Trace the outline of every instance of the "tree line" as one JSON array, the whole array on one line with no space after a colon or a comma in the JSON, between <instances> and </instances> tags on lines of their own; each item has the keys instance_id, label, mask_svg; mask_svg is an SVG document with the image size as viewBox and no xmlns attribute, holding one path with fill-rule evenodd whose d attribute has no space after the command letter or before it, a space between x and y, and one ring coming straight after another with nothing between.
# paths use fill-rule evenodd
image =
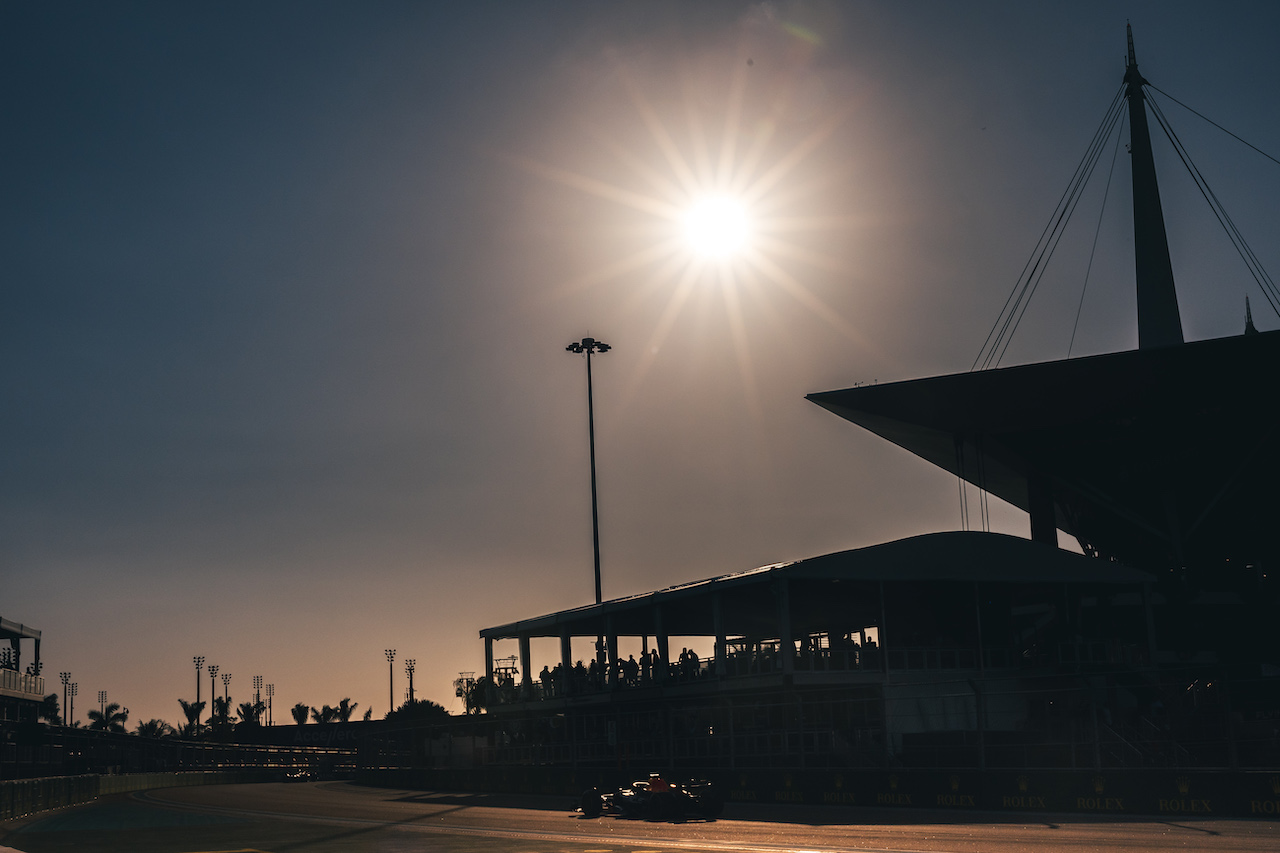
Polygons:
<instances>
[{"instance_id":1,"label":"tree line","mask_svg":"<svg viewBox=\"0 0 1280 853\"><path fill-rule=\"evenodd\" d=\"M150 738L177 737L193 739L206 736L216 740L222 740L260 726L267 708L261 701L239 703L233 710L230 698L214 697L210 716L204 720L204 713L208 703L177 699L186 722L176 727L163 720L154 718L137 724L134 734ZM336 705L325 704L318 708L299 701L289 710L296 725L343 723L350 722L359 704L344 696ZM383 719L403 721L438 722L448 719L449 713L442 705L428 700L409 700L386 715ZM130 710L113 701L99 709L89 709L87 729L125 733ZM63 725L57 693L43 697L38 717L53 725ZM372 717L372 709L366 709L361 719L368 722ZM75 721L71 727L80 727L80 721Z\"/></svg>"}]
</instances>

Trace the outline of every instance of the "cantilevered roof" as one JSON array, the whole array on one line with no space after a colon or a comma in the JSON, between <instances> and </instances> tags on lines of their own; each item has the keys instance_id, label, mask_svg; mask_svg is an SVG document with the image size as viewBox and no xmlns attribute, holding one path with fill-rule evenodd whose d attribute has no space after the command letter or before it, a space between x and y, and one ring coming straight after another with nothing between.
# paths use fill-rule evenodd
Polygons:
<instances>
[{"instance_id":1,"label":"cantilevered roof","mask_svg":"<svg viewBox=\"0 0 1280 853\"><path fill-rule=\"evenodd\" d=\"M33 639L37 640L41 639L41 632L23 624L0 618L0 639Z\"/></svg>"},{"instance_id":2,"label":"cantilevered roof","mask_svg":"<svg viewBox=\"0 0 1280 853\"><path fill-rule=\"evenodd\" d=\"M773 581L782 576L790 581L901 582L936 582L949 581L1008 584L1141 584L1153 579L1145 573L1114 562L1091 558L1040 543L1002 534L970 532L946 532L928 534L883 544L752 569L481 630L479 636L496 639L520 636L558 637L563 627L570 635L582 636L598 632L606 618L612 619L618 635L653 634L655 606L662 605L664 630L671 635L705 636L711 628L711 595L723 591L768 608L774 600ZM736 617L757 624L758 616L744 606ZM747 627L728 625L729 633L748 633Z\"/></svg>"},{"instance_id":3,"label":"cantilevered roof","mask_svg":"<svg viewBox=\"0 0 1280 853\"><path fill-rule=\"evenodd\" d=\"M1271 529L1280 510L1280 447L1280 400L1267 383L1280 365L1279 331L1163 347L810 394L807 399L1026 510L1031 510L1028 483L1034 477L1051 488L1058 527L1079 537L1088 547L1133 565L1151 568L1280 556Z\"/></svg>"}]
</instances>

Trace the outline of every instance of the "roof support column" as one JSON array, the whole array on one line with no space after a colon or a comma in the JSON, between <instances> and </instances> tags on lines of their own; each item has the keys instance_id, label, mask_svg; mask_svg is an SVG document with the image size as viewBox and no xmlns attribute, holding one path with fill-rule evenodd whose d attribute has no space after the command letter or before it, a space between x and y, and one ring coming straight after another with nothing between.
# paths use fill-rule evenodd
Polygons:
<instances>
[{"instance_id":1,"label":"roof support column","mask_svg":"<svg viewBox=\"0 0 1280 853\"><path fill-rule=\"evenodd\" d=\"M607 648L607 669L605 675L605 684L612 689L618 686L618 640L613 615L605 617L605 628Z\"/></svg>"},{"instance_id":2,"label":"roof support column","mask_svg":"<svg viewBox=\"0 0 1280 853\"><path fill-rule=\"evenodd\" d=\"M669 674L669 638L664 624L663 613L663 608L660 604L654 606L654 623L655 647L658 657L658 664L653 675L656 682L665 682Z\"/></svg>"},{"instance_id":3,"label":"roof support column","mask_svg":"<svg viewBox=\"0 0 1280 853\"><path fill-rule=\"evenodd\" d=\"M1057 531L1052 484L1045 475L1032 473L1027 476L1028 500L1032 540L1057 547Z\"/></svg>"},{"instance_id":4,"label":"roof support column","mask_svg":"<svg viewBox=\"0 0 1280 853\"><path fill-rule=\"evenodd\" d=\"M713 624L715 633L714 659L714 673L716 677L721 678L725 676L727 672L726 658L727 650L727 640L724 625L722 593L716 592L712 597Z\"/></svg>"},{"instance_id":5,"label":"roof support column","mask_svg":"<svg viewBox=\"0 0 1280 853\"><path fill-rule=\"evenodd\" d=\"M777 580L776 599L778 603L778 633L780 645L781 668L785 677L794 674L795 664L795 647L792 633L791 610L789 596L789 579L781 575Z\"/></svg>"},{"instance_id":6,"label":"roof support column","mask_svg":"<svg viewBox=\"0 0 1280 853\"><path fill-rule=\"evenodd\" d=\"M488 683L493 684L494 670L493 641L491 637L485 637L485 675Z\"/></svg>"},{"instance_id":7,"label":"roof support column","mask_svg":"<svg viewBox=\"0 0 1280 853\"><path fill-rule=\"evenodd\" d=\"M531 662L530 639L529 634L521 634L518 639L521 670L521 693L524 698L529 698L532 683L531 672Z\"/></svg>"},{"instance_id":8,"label":"roof support column","mask_svg":"<svg viewBox=\"0 0 1280 853\"><path fill-rule=\"evenodd\" d=\"M570 695L572 691L572 660L571 637L566 626L562 626L560 633L560 655L561 669L559 681L557 688L562 696Z\"/></svg>"},{"instance_id":9,"label":"roof support column","mask_svg":"<svg viewBox=\"0 0 1280 853\"><path fill-rule=\"evenodd\" d=\"M888 647L886 629L886 617L887 611L884 581L880 580L879 587L880 623L877 627L878 641L879 666L883 674L888 675ZM887 718L886 720L886 732L887 730Z\"/></svg>"}]
</instances>

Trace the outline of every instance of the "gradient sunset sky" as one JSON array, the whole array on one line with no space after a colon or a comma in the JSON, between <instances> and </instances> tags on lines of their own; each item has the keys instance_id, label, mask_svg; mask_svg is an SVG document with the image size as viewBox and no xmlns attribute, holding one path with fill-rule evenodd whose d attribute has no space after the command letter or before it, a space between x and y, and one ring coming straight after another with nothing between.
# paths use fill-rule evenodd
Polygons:
<instances>
[{"instance_id":1,"label":"gradient sunset sky","mask_svg":"<svg viewBox=\"0 0 1280 853\"><path fill-rule=\"evenodd\" d=\"M1271 2L871 3L330 2L130 3L9 2L0 6L0 267L5 298L0 339L0 616L42 629L47 693L61 693L57 672L73 673L80 720L103 689L139 720L181 721L177 698L195 699L194 654L232 674L232 699L247 701L254 674L276 685L276 722L298 701L317 706L349 697L381 718L388 706L387 648L396 648L396 701L404 691L403 659L417 660L417 693L459 712L452 679L484 668L480 629L593 601L585 363L564 346L590 334L615 347L594 361L604 597L612 598L781 561L961 526L956 479L804 401L805 393L968 370L1124 76L1125 20L1132 21L1141 71L1156 86L1274 156L1280 155L1280 5ZM1133 349L1136 337L1125 129L1104 206L1111 146L1002 364ZM1159 134L1156 153L1187 339L1239 334L1248 295L1260 330L1280 324ZM1159 102L1264 265L1280 272L1280 167L1167 100ZM722 263L695 259L680 238L679 213L709 190L746 196L755 230L748 253ZM1027 536L1025 516L997 506L993 529Z\"/></svg>"}]
</instances>

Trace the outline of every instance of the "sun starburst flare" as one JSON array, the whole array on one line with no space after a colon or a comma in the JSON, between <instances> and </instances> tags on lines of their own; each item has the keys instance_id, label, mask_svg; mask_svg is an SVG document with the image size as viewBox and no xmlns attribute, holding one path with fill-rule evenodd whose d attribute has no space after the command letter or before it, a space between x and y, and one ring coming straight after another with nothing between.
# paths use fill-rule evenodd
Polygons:
<instances>
[{"instance_id":1,"label":"sun starburst flare","mask_svg":"<svg viewBox=\"0 0 1280 853\"><path fill-rule=\"evenodd\" d=\"M608 133L597 122L589 133L595 148L613 158L622 177L603 178L584 169L566 168L527 158L515 158L524 169L556 183L652 218L651 236L608 263L585 271L559 289L561 297L626 276L648 272L627 299L651 298L658 289L666 288L665 305L651 331L638 366L638 380L672 331L682 310L699 290L721 292L727 327L753 407L757 407L749 355L748 313L752 299L771 291L785 295L852 342L863 346L863 336L803 280L797 266L839 275L848 272L840 255L830 253L812 238L855 229L856 217L807 208L848 171L842 164L823 166L812 161L850 114L851 106L830 107L803 132L788 136L779 130L789 106L788 75L757 100L764 106L754 112L748 106L750 63L740 49L728 81L719 139L706 132L708 108L694 96L692 79L684 79L684 124L673 123L646 95L625 62L615 68L644 131L621 140L616 129ZM653 147L642 151L646 139Z\"/></svg>"}]
</instances>

